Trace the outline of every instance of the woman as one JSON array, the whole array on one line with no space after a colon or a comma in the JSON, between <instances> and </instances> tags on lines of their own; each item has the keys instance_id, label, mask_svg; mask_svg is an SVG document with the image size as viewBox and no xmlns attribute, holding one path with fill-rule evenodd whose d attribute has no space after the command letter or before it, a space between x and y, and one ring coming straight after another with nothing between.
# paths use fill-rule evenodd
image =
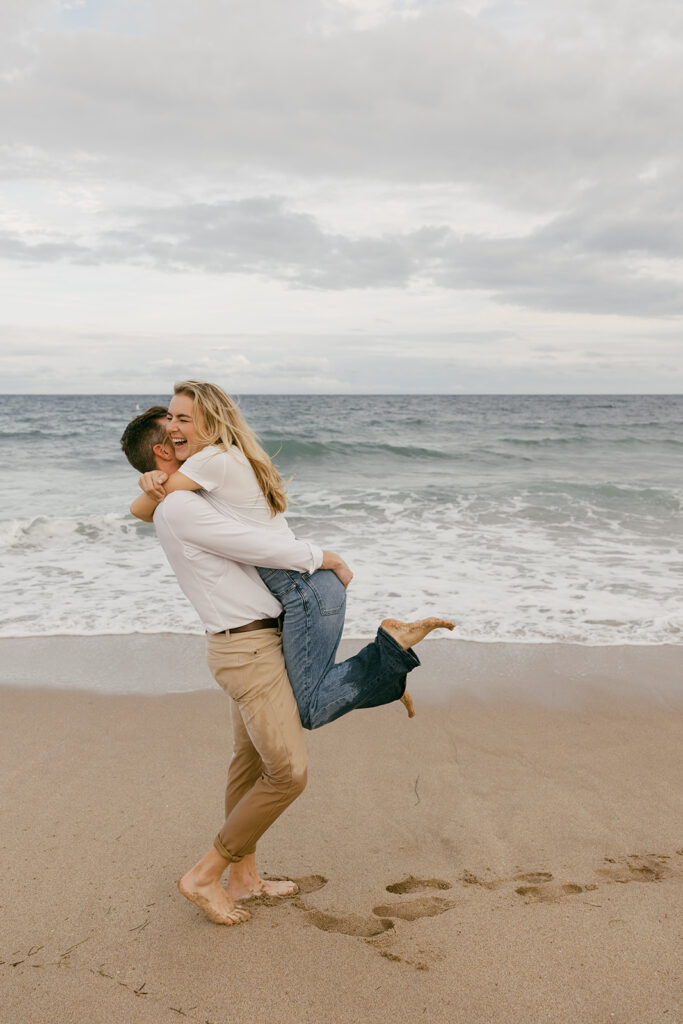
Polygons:
<instances>
[{"instance_id":1,"label":"woman","mask_svg":"<svg viewBox=\"0 0 683 1024\"><path fill-rule=\"evenodd\" d=\"M345 610L345 587L353 576L344 562L338 558L330 566L335 570L321 569L310 575L279 569L258 569L264 582L283 606L282 640L286 666L302 722L307 729L318 728L356 708L377 706L401 699L412 718L414 712L411 697L405 690L406 674L420 663L411 647L435 628L453 629L454 623L437 617L407 624L392 620L383 621L374 640L353 657L335 665L335 657L342 633ZM283 515L287 503L280 475L232 400L215 384L192 380L176 384L168 415L168 434L183 469L168 477L159 471L143 474L139 484L145 492L130 508L138 518L149 520L158 502L171 490L203 490L206 499L219 510L246 523L275 530L289 530Z\"/></svg>"}]
</instances>

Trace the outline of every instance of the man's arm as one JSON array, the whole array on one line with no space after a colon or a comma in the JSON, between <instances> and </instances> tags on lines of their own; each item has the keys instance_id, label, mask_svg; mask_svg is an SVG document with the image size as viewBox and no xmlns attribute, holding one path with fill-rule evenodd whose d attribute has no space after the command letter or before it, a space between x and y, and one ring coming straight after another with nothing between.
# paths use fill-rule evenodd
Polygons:
<instances>
[{"instance_id":1,"label":"man's arm","mask_svg":"<svg viewBox=\"0 0 683 1024\"><path fill-rule=\"evenodd\" d=\"M312 572L319 568L329 568L336 572L345 586L350 582L351 572L341 558L333 553L325 552L313 543L296 539L290 530L277 530L267 527L254 527L217 511L204 498L185 492L166 497L160 513L180 541L240 563L267 568L289 569L302 572Z\"/></svg>"}]
</instances>

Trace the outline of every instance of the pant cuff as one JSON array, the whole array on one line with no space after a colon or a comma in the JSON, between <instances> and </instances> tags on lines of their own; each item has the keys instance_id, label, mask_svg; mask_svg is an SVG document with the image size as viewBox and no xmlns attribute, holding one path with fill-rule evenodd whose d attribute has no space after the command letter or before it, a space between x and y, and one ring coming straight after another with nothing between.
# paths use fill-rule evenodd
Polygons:
<instances>
[{"instance_id":1,"label":"pant cuff","mask_svg":"<svg viewBox=\"0 0 683 1024\"><path fill-rule=\"evenodd\" d=\"M393 662L397 670L402 673L409 672L413 669L421 664L420 660L415 652L412 648L405 649L385 630L380 626L377 632L377 640L382 646L385 653Z\"/></svg>"},{"instance_id":2,"label":"pant cuff","mask_svg":"<svg viewBox=\"0 0 683 1024\"><path fill-rule=\"evenodd\" d=\"M233 855L223 844L219 835L217 835L213 844L215 848L224 859L231 863L238 863L243 859L243 855Z\"/></svg>"}]
</instances>

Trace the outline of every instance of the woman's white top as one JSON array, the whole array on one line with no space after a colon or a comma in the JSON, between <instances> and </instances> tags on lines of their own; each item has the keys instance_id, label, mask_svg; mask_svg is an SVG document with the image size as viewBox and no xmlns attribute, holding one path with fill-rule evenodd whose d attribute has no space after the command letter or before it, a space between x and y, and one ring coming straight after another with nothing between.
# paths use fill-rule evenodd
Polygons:
<instances>
[{"instance_id":1,"label":"woman's white top","mask_svg":"<svg viewBox=\"0 0 683 1024\"><path fill-rule=\"evenodd\" d=\"M210 445L191 456L180 466L179 472L200 485L206 498L217 510L233 516L245 523L280 530L290 530L283 514L273 516L259 485L249 460L234 445L227 451L217 446Z\"/></svg>"}]
</instances>

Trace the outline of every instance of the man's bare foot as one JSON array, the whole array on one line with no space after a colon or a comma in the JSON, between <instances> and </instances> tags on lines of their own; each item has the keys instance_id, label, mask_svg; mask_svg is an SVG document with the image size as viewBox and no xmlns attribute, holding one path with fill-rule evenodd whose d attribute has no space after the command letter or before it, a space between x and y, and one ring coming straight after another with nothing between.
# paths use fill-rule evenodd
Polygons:
<instances>
[{"instance_id":1,"label":"man's bare foot","mask_svg":"<svg viewBox=\"0 0 683 1024\"><path fill-rule=\"evenodd\" d=\"M409 718L415 717L415 712L413 700L409 692L406 690L403 695L400 699L400 702L406 707Z\"/></svg>"},{"instance_id":2,"label":"man's bare foot","mask_svg":"<svg viewBox=\"0 0 683 1024\"><path fill-rule=\"evenodd\" d=\"M278 898L284 898L298 894L299 888L294 881L286 879L278 880L259 879L257 884L245 890L239 891L236 886L232 888L231 895L234 900L240 902L261 896L266 896Z\"/></svg>"},{"instance_id":3,"label":"man's bare foot","mask_svg":"<svg viewBox=\"0 0 683 1024\"><path fill-rule=\"evenodd\" d=\"M453 629L456 622L436 617L426 619L408 623L389 619L382 621L381 627L394 638L405 651L422 640L432 631L439 628Z\"/></svg>"},{"instance_id":4,"label":"man's bare foot","mask_svg":"<svg viewBox=\"0 0 683 1024\"><path fill-rule=\"evenodd\" d=\"M251 917L249 911L242 907L238 907L233 900L229 898L219 881L213 881L207 884L199 884L193 868L178 883L179 890L183 896L198 907L212 922L228 926L242 923Z\"/></svg>"},{"instance_id":5,"label":"man's bare foot","mask_svg":"<svg viewBox=\"0 0 683 1024\"><path fill-rule=\"evenodd\" d=\"M295 895L299 891L299 887L294 881L286 879L265 879L261 877L257 868L255 854L251 853L244 856L242 860L231 864L227 890L228 897L234 901L242 901L262 896L267 896L277 898L284 898Z\"/></svg>"}]
</instances>

